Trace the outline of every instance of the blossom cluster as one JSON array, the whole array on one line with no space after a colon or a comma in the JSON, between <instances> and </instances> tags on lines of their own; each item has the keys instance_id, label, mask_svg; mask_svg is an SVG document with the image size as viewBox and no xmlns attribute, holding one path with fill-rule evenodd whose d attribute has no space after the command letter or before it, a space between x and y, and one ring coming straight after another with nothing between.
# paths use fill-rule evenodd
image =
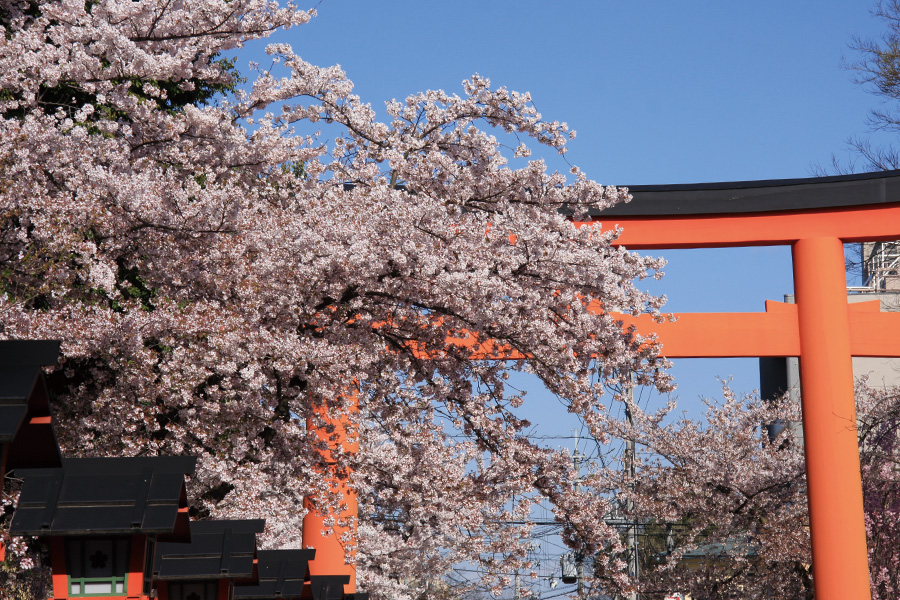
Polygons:
<instances>
[{"instance_id":1,"label":"blossom cluster","mask_svg":"<svg viewBox=\"0 0 900 600\"><path fill-rule=\"evenodd\" d=\"M753 598L814 598L814 593L800 399L796 395L767 400L735 394L725 382L720 399L708 400L704 417L671 419L672 405L650 414L631 403L632 423L607 419L603 429L617 438L634 440L638 447L634 478L620 468L598 469L593 476L596 482L618 491L620 517L642 527L641 576L628 585L646 594L683 593L710 599ZM861 380L856 389L859 442L872 594L875 600L895 599L900 588L900 566L896 542L900 534L900 474L896 467L900 458L900 404L896 389L873 389Z\"/></svg>"}]
</instances>

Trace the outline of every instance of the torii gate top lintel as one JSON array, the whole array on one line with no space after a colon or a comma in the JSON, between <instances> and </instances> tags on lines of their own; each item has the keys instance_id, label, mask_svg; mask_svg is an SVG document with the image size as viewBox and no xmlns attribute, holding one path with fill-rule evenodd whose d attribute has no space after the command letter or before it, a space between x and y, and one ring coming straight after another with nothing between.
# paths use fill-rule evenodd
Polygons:
<instances>
[{"instance_id":1,"label":"torii gate top lintel","mask_svg":"<svg viewBox=\"0 0 900 600\"><path fill-rule=\"evenodd\" d=\"M845 242L893 240L899 238L896 223L900 223L900 171L884 172L800 179L638 186L628 187L634 199L591 215L591 221L602 223L603 228L619 225L625 230L617 243L636 249L718 247L792 244L801 239L819 237L836 237Z\"/></svg>"}]
</instances>

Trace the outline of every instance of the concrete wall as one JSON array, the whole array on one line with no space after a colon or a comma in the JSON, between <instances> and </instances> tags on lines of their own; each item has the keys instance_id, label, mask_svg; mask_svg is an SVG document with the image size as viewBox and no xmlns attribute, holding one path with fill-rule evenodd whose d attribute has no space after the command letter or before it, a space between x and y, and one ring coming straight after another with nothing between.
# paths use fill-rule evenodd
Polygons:
<instances>
[{"instance_id":1,"label":"concrete wall","mask_svg":"<svg viewBox=\"0 0 900 600\"><path fill-rule=\"evenodd\" d=\"M853 362L854 375L858 378L867 376L869 385L876 388L882 388L900 386L900 358L888 358L854 357ZM876 293L854 293L848 295L848 301L852 303L879 300L881 304L881 310L895 312L900 311L900 289L896 292L885 291Z\"/></svg>"}]
</instances>

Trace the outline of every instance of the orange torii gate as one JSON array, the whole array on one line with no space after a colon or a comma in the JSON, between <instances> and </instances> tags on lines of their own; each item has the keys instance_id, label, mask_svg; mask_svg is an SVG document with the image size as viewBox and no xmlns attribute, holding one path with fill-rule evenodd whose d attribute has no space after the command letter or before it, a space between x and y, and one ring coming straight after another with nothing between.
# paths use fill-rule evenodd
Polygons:
<instances>
[{"instance_id":1,"label":"orange torii gate","mask_svg":"<svg viewBox=\"0 0 900 600\"><path fill-rule=\"evenodd\" d=\"M900 313L881 313L877 303L847 304L843 242L900 240L900 171L881 173L806 179L632 187L633 202L612 207L577 225L624 229L616 243L633 249L698 248L780 245L792 246L795 305L768 301L764 313L680 313L675 323L655 323L648 317L622 317L626 324L634 323L640 333L657 333L667 358L800 356L803 420L816 600L866 600L871 597L869 580L855 411L851 356L900 357ZM341 534L355 542L355 531L337 528L332 536L322 537L322 516L310 514L310 528L304 527L304 546L314 543L322 557L343 558ZM342 516L355 514L355 497L345 481L335 477L331 483L351 500Z\"/></svg>"},{"instance_id":2,"label":"orange torii gate","mask_svg":"<svg viewBox=\"0 0 900 600\"><path fill-rule=\"evenodd\" d=\"M766 301L766 313L681 313L675 323L658 324L641 317L635 319L639 331L658 333L666 357L733 357L796 356L800 357L803 423L816 600L867 599L871 597L865 534L851 356L900 357L900 313L881 313L877 302L849 305L847 299L843 242L900 240L900 172L896 172L807 179L668 186L633 187L634 202L609 209L594 217L604 229L614 225L624 229L617 243L633 249L732 247L762 245L792 245L795 305Z\"/></svg>"}]
</instances>

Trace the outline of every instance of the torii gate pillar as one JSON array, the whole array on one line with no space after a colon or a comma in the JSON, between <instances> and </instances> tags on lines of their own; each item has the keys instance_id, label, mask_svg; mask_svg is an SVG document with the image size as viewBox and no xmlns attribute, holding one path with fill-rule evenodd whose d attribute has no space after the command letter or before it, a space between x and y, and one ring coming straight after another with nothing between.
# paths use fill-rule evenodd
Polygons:
<instances>
[{"instance_id":1,"label":"torii gate pillar","mask_svg":"<svg viewBox=\"0 0 900 600\"><path fill-rule=\"evenodd\" d=\"M346 575L350 581L344 585L344 594L355 594L357 590L356 566L345 562L348 552L352 558L356 556L358 508L357 493L350 480L351 473L339 470L335 454L354 454L359 452L358 432L354 428L350 415L359 412L358 392L355 384L342 398L348 403L348 413L335 417L329 416L327 406L319 405L314 409L321 421L318 425L311 418L307 422L307 431L317 441L326 444L329 448L319 450L326 467L322 475L327 482L328 492L342 497L341 508L336 512L329 512L318 505L314 496L303 499L307 513L303 518L302 547L316 549L315 558L308 563L309 575Z\"/></svg>"},{"instance_id":2,"label":"torii gate pillar","mask_svg":"<svg viewBox=\"0 0 900 600\"><path fill-rule=\"evenodd\" d=\"M797 302L801 373L803 421L815 589L818 600L846 598L866 599L870 597L867 554L854 398L854 391L843 245L838 238L812 238L799 240L792 245L794 285Z\"/></svg>"}]
</instances>

